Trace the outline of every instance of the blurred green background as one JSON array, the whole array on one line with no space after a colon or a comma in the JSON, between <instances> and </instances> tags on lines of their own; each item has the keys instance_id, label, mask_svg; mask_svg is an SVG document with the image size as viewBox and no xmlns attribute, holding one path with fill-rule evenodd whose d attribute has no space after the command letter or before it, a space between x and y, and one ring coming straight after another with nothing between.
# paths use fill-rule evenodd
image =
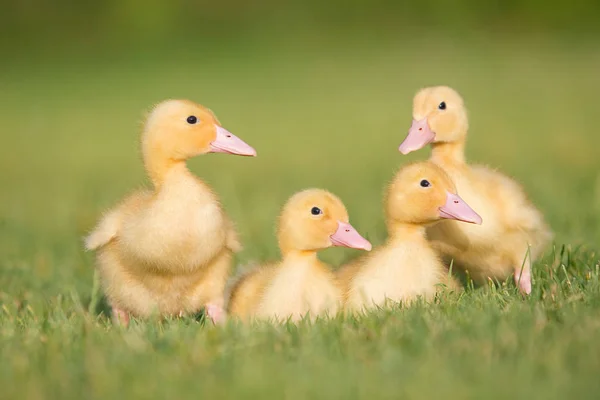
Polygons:
<instances>
[{"instance_id":1,"label":"blurred green background","mask_svg":"<svg viewBox=\"0 0 600 400\"><path fill-rule=\"evenodd\" d=\"M347 326L345 334L334 325L323 327L324 337L308 329L253 337L246 331L199 333L198 324L138 327L125 335L83 313L91 294L93 255L82 252L81 239L109 206L146 181L138 150L139 127L146 110L164 98L189 98L212 108L225 127L258 149L256 160L215 154L191 161L191 168L214 187L239 228L245 248L236 261L243 263L278 257L273 225L281 204L294 192L312 186L327 188L340 196L348 207L352 223L377 245L385 238L380 194L396 168L408 161L427 158L426 150L404 157L396 151L410 124L412 96L422 86L446 84L460 91L470 111L469 159L496 167L520 181L556 231L556 249L563 247L577 254L564 263L572 274L563 285L569 289L577 276L597 276L600 233L600 148L598 97L600 90L600 2L594 1L545 2L540 0L508 1L365 1L241 2L111 0L100 2L23 0L4 3L0 15L0 277L2 381L9 397L100 397L118 393L147 398L164 391L161 381L177 382L182 390L168 393L184 396L196 385L195 368L212 377L202 383L219 395L228 384L239 397L269 386L281 398L301 398L317 386L325 389L320 395L339 396L338 382L361 381L372 390L354 389L343 398L395 392L394 378L404 376L406 393L427 398L429 378L461 399L469 395L542 393L548 398L570 393L576 381L582 394L591 394L595 384L599 305L598 284L565 294L566 312L556 302L536 304L550 286L555 261L551 250L537 265L539 289L527 304L513 294L501 301L485 297L472 308L433 311L441 337L410 326L423 312L380 325L380 319L365 323L376 332L365 334L360 324ZM356 253L334 248L322 254L335 267ZM524 357L520 341L504 341L514 331L541 347ZM492 357L487 369L478 367L483 353L497 345L508 350ZM538 327L538 309L562 315L549 318L550 333ZM501 383L513 380L516 369L529 392ZM512 320L506 316L504 307L511 302L518 305ZM458 370L482 374L472 382ZM371 340L381 340L372 354L365 345ZM279 378L261 382L256 371ZM417 367L436 374L410 374ZM186 353L197 345L207 353ZM255 344L239 350L244 340ZM363 362L371 368L350 367ZM261 361L255 357L275 352Z\"/></svg>"}]
</instances>

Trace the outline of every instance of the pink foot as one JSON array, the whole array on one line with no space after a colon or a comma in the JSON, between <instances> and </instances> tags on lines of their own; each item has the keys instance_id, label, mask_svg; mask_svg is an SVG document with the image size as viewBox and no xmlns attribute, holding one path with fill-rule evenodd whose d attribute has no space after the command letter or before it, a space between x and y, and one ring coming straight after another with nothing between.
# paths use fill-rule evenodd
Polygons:
<instances>
[{"instance_id":1,"label":"pink foot","mask_svg":"<svg viewBox=\"0 0 600 400\"><path fill-rule=\"evenodd\" d=\"M124 326L127 327L130 321L130 318L129 313L124 310L117 307L113 307L112 310L112 316L116 323Z\"/></svg>"},{"instance_id":2,"label":"pink foot","mask_svg":"<svg viewBox=\"0 0 600 400\"><path fill-rule=\"evenodd\" d=\"M206 315L210 318L212 322L216 325L224 322L225 318L225 312L222 307L212 303L210 303L206 305L205 310Z\"/></svg>"},{"instance_id":3,"label":"pink foot","mask_svg":"<svg viewBox=\"0 0 600 400\"><path fill-rule=\"evenodd\" d=\"M531 274L529 269L523 269L522 273L520 270L516 271L514 276L515 282L521 292L526 294L530 294L532 289L531 278Z\"/></svg>"}]
</instances>

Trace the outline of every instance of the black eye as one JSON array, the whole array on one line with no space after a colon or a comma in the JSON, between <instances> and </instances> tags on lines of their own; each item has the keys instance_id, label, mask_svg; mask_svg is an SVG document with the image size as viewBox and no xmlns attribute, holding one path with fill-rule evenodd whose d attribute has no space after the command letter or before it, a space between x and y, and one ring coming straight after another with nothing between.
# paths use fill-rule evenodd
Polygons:
<instances>
[{"instance_id":1,"label":"black eye","mask_svg":"<svg viewBox=\"0 0 600 400\"><path fill-rule=\"evenodd\" d=\"M192 125L197 123L197 121L198 121L196 116L189 116L187 119L187 123Z\"/></svg>"},{"instance_id":2,"label":"black eye","mask_svg":"<svg viewBox=\"0 0 600 400\"><path fill-rule=\"evenodd\" d=\"M317 207L313 207L311 210L311 214L313 215L317 215L322 214L322 213L321 209Z\"/></svg>"},{"instance_id":3,"label":"black eye","mask_svg":"<svg viewBox=\"0 0 600 400\"><path fill-rule=\"evenodd\" d=\"M438 106L439 109L441 110L445 110L446 108L446 104L445 102L441 102Z\"/></svg>"},{"instance_id":4,"label":"black eye","mask_svg":"<svg viewBox=\"0 0 600 400\"><path fill-rule=\"evenodd\" d=\"M430 182L429 181L424 179L424 180L421 181L420 184L421 187L427 187L431 186Z\"/></svg>"}]
</instances>

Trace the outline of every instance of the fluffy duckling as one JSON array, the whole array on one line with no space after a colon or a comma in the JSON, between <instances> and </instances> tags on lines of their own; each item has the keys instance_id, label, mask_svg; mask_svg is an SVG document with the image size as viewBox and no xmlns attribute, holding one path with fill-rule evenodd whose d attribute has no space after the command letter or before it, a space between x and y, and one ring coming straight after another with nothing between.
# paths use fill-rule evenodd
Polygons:
<instances>
[{"instance_id":1,"label":"fluffy duckling","mask_svg":"<svg viewBox=\"0 0 600 400\"><path fill-rule=\"evenodd\" d=\"M317 251L333 246L342 246L367 250L371 250L371 244L365 239L349 224L347 211L340 199L327 191L316 189L309 189L296 194L289 199L281 212L278 223L278 240L283 259L279 262L257 268L241 278L232 289L228 308L229 314L244 320L252 318L296 321L308 314L312 318L325 315L333 315L338 311L341 300L341 293L333 273L327 265L317 259Z\"/></svg>"},{"instance_id":2,"label":"fluffy duckling","mask_svg":"<svg viewBox=\"0 0 600 400\"><path fill-rule=\"evenodd\" d=\"M468 272L473 279L480 284L489 279L504 280L512 275L521 292L529 294L531 290L531 263L539 257L551 240L553 236L542 215L528 199L521 186L509 177L487 167L478 165L470 166L465 161L464 150L468 127L467 111L460 95L448 86L424 88L416 94L413 104L413 122L407 136L398 149L401 153L407 154L431 143L432 151L430 160L440 166L450 175L464 199L480 212L485 222L481 227L448 221L429 228L428 234L436 249L443 254L447 262L453 259L456 266Z\"/></svg>"},{"instance_id":3,"label":"fluffy duckling","mask_svg":"<svg viewBox=\"0 0 600 400\"><path fill-rule=\"evenodd\" d=\"M384 306L387 301L409 303L420 297L426 300L431 299L442 284L456 289L459 285L450 277L448 271L426 238L426 227L444 219L450 219L477 224L481 224L481 217L460 198L452 181L442 169L430 162L420 162L407 165L399 170L388 187L385 200L386 220L388 231L388 238L385 244L371 253L341 268L337 274L344 289L344 301L348 310L359 311L377 306Z\"/></svg>"},{"instance_id":4,"label":"fluffy duckling","mask_svg":"<svg viewBox=\"0 0 600 400\"><path fill-rule=\"evenodd\" d=\"M168 100L157 105L147 118L141 138L141 144L145 168L153 184L153 189L135 192L105 215L85 241L87 250L97 250L97 265L103 289L112 307L114 317L127 325L130 316L147 317L155 313L162 316L193 314L205 307L209 317L216 321L222 317L224 288L230 269L232 253L241 249L234 227L222 209L217 196L208 185L191 173L186 166L186 159L208 153L224 153L255 157L255 150L236 136L225 130L209 109L187 100Z\"/></svg>"}]
</instances>

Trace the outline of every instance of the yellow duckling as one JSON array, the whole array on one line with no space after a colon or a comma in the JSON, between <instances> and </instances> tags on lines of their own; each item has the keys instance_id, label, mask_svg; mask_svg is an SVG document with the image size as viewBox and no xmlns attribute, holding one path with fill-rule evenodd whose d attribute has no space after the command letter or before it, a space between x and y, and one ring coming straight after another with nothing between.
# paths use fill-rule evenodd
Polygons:
<instances>
[{"instance_id":1,"label":"yellow duckling","mask_svg":"<svg viewBox=\"0 0 600 400\"><path fill-rule=\"evenodd\" d=\"M399 151L404 154L420 149L431 142L432 152L430 160L440 166L450 175L464 199L480 212L485 222L481 227L448 221L429 228L428 235L436 249L443 254L447 262L453 259L457 267L467 271L476 282L483 283L489 278L504 280L512 274L517 285L522 292L529 294L531 290L531 263L539 257L551 240L553 236L542 215L532 204L519 184L501 173L481 165L470 166L465 162L464 150L468 127L467 112L460 95L448 86L424 88L416 94L413 104L413 122L407 136L400 146Z\"/></svg>"},{"instance_id":2,"label":"yellow duckling","mask_svg":"<svg viewBox=\"0 0 600 400\"><path fill-rule=\"evenodd\" d=\"M327 191L316 189L309 189L296 194L289 199L281 212L278 223L278 240L283 259L279 262L257 268L241 278L233 287L228 308L229 314L245 320L252 318L281 320L288 319L296 321L308 314L312 318L325 315L333 315L338 311L341 301L341 293L334 276L329 267L317 259L317 251L333 246L342 246L367 250L371 250L371 244L358 233L348 222L348 214L342 202L335 196Z\"/></svg>"},{"instance_id":3,"label":"yellow duckling","mask_svg":"<svg viewBox=\"0 0 600 400\"><path fill-rule=\"evenodd\" d=\"M186 159L208 153L224 153L255 157L255 150L222 127L211 111L202 106L186 100L168 100L157 105L146 120L141 139L141 144L145 168L154 186L153 190L137 191L103 216L96 228L86 239L87 250L97 250L97 265L103 289L112 307L114 317L127 325L130 316L147 317L155 313L159 315L180 315L197 312L205 306L210 318L217 322L222 317L224 289L233 253L241 248L234 227L225 214L215 193L186 168Z\"/></svg>"},{"instance_id":4,"label":"yellow duckling","mask_svg":"<svg viewBox=\"0 0 600 400\"><path fill-rule=\"evenodd\" d=\"M426 300L431 299L442 284L454 288L458 287L426 238L426 227L444 219L450 219L472 223L481 224L481 217L459 197L452 181L442 169L429 162L420 162L406 165L398 171L388 188L385 200L386 220L388 231L388 238L385 244L369 254L341 268L338 273L340 283L344 289L344 299L347 310L358 311L377 306L384 306L387 301L409 303L420 297Z\"/></svg>"}]
</instances>

